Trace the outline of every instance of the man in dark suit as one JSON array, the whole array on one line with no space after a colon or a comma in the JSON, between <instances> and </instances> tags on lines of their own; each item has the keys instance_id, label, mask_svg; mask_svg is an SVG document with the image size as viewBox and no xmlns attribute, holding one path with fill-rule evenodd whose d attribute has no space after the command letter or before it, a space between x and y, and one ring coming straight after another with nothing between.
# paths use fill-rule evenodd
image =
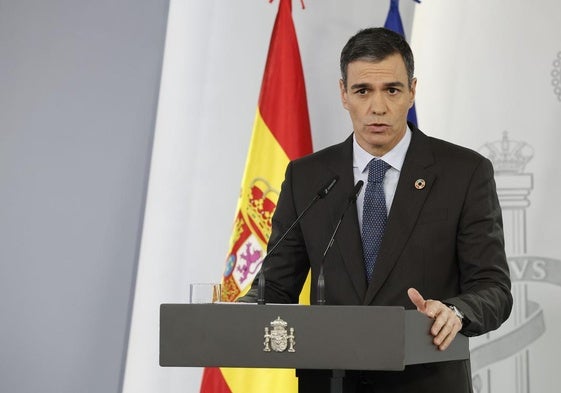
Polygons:
<instances>
[{"instance_id":1,"label":"man in dark suit","mask_svg":"<svg viewBox=\"0 0 561 393\"><path fill-rule=\"evenodd\" d=\"M490 161L473 151L427 136L406 120L408 111L414 102L416 85L412 53L406 41L399 35L383 28L361 30L348 41L341 54L341 100L352 121L354 133L343 142L292 162L288 166L273 221L273 230L269 245L274 244L312 199L319 186L335 176L339 179L332 191L315 205L268 258L262 267L266 281L266 302L296 303L309 270L312 274L312 283L316 283L326 245L357 181L362 180L367 184L360 193L356 204L345 214L334 243L324 261L326 304L397 306L416 309L434 320L431 330L436 347L444 351L459 332L469 336L479 335L498 328L508 318L512 305L509 274L504 248L501 214ZM347 382L349 392L472 392L470 365L468 360L408 366L402 372L351 372ZM374 192L376 181L368 176L373 162L384 161L382 181ZM256 300L257 284L256 279L251 289L242 301ZM316 284L311 285L311 304L317 299ZM382 229L381 235L369 230L373 223ZM384 215L372 216L372 210L384 211Z\"/></svg>"}]
</instances>

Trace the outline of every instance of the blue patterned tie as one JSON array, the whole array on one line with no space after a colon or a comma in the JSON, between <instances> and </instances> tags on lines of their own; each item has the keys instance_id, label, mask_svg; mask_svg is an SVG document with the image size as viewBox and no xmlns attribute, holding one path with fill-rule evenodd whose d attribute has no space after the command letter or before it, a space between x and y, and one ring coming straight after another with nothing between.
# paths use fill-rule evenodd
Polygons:
<instances>
[{"instance_id":1,"label":"blue patterned tie","mask_svg":"<svg viewBox=\"0 0 561 393\"><path fill-rule=\"evenodd\" d=\"M391 166L383 161L375 158L368 163L369 170L367 187L365 191L362 228L362 237L365 265L368 282L370 282L384 233L387 219L387 214L383 184L383 180L386 172Z\"/></svg>"}]
</instances>

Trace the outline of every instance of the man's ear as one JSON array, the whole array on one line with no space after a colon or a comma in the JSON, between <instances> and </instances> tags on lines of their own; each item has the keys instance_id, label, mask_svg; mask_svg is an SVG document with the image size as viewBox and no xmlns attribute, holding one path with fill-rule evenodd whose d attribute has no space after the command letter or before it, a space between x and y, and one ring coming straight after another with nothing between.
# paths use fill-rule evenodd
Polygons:
<instances>
[{"instance_id":1,"label":"man's ear","mask_svg":"<svg viewBox=\"0 0 561 393\"><path fill-rule=\"evenodd\" d=\"M410 108L414 105L416 93L417 78L413 78L411 83L410 92Z\"/></svg>"},{"instance_id":2,"label":"man's ear","mask_svg":"<svg viewBox=\"0 0 561 393\"><path fill-rule=\"evenodd\" d=\"M348 98L347 91L344 83L342 79L340 79L339 82L340 91L341 99L342 104L345 109L348 109L348 101L347 103Z\"/></svg>"}]
</instances>

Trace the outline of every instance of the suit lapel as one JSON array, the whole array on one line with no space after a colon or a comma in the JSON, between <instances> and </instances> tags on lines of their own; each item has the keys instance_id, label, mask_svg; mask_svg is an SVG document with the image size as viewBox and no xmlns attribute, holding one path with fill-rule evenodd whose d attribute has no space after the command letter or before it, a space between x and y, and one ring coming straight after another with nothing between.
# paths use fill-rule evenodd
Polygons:
<instances>
[{"instance_id":1,"label":"suit lapel","mask_svg":"<svg viewBox=\"0 0 561 393\"><path fill-rule=\"evenodd\" d=\"M431 167L434 162L434 158L430 148L428 137L410 125L413 131L412 138L401 172L388 220L385 234L374 270L374 276L369 286L363 304L370 304L389 276L408 240L423 206L435 180L436 176ZM424 180L424 188L418 189L414 185L418 179Z\"/></svg>"},{"instance_id":2,"label":"suit lapel","mask_svg":"<svg viewBox=\"0 0 561 393\"><path fill-rule=\"evenodd\" d=\"M362 242L360 233L356 205L355 203L347 212L343 220L339 229L339 235L336 240L336 244L340 251L346 268L348 272L359 299L363 299L367 289L367 283L364 265L364 259L362 249Z\"/></svg>"},{"instance_id":3,"label":"suit lapel","mask_svg":"<svg viewBox=\"0 0 561 393\"><path fill-rule=\"evenodd\" d=\"M350 206L342 221L337 234L334 245L339 251L354 287L358 299L363 299L367 289L362 250L362 243L360 235L356 205ZM353 160L352 154L353 146L352 134L346 141L339 145L340 150L335 151L327 166L335 173L339 175L341 184L334 191L330 206L332 226L329 230L331 232L340 218L344 208L347 204L348 198L354 187Z\"/></svg>"}]
</instances>

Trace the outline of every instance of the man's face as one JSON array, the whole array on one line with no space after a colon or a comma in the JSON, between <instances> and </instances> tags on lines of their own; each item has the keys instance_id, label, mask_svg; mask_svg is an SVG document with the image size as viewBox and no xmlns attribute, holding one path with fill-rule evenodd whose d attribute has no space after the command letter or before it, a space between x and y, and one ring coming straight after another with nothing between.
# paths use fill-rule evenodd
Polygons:
<instances>
[{"instance_id":1,"label":"man's face","mask_svg":"<svg viewBox=\"0 0 561 393\"><path fill-rule=\"evenodd\" d=\"M349 112L351 118L356 139L360 146L373 155L380 157L392 149L402 138L406 132L407 113L414 103L416 83L415 78L409 89L407 73L401 54L394 54L379 62L355 61L348 64L347 69L347 87L340 80L341 97L343 105Z\"/></svg>"}]
</instances>

